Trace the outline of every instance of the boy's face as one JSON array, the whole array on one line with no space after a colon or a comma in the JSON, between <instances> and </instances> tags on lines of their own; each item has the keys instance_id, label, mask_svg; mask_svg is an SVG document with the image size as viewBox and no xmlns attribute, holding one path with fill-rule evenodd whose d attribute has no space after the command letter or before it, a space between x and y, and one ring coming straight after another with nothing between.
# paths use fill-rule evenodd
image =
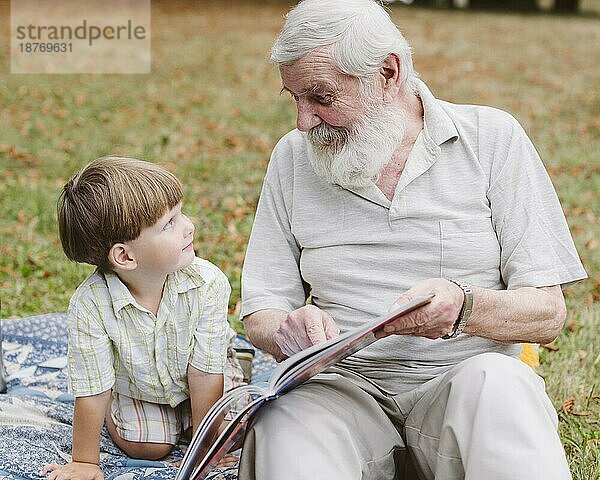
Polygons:
<instances>
[{"instance_id":1,"label":"boy's face","mask_svg":"<svg viewBox=\"0 0 600 480\"><path fill-rule=\"evenodd\" d=\"M139 269L149 275L165 275L181 269L188 266L193 262L194 256L193 244L194 226L188 218L182 212L182 203L181 202L165 214L153 225L143 229L139 237L132 241L128 242L131 247Z\"/></svg>"}]
</instances>

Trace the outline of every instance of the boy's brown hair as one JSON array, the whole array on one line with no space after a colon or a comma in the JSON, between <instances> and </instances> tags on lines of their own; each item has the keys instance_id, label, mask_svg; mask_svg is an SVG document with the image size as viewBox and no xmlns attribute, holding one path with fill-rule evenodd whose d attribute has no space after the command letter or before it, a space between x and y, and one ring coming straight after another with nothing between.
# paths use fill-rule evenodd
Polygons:
<instances>
[{"instance_id":1,"label":"boy's brown hair","mask_svg":"<svg viewBox=\"0 0 600 480\"><path fill-rule=\"evenodd\" d=\"M108 156L96 159L87 165L64 186L58 201L58 219L60 239L66 256L73 261L88 263L97 266L100 271L106 272L112 269L107 255L114 244L127 242L136 239L140 234L142 229L152 225L169 210L176 206L183 198L182 185L176 177L161 166L147 162L125 157Z\"/></svg>"}]
</instances>

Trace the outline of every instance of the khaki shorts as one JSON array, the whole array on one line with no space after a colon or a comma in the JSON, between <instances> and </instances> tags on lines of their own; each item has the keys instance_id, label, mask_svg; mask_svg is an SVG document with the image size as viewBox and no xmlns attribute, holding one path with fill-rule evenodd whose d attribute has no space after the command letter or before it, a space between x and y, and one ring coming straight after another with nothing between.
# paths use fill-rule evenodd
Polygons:
<instances>
[{"instance_id":1,"label":"khaki shorts","mask_svg":"<svg viewBox=\"0 0 600 480\"><path fill-rule=\"evenodd\" d=\"M132 398L112 391L111 416L120 437L128 441L144 443L150 443L177 444L182 434L193 426L190 400L185 400L174 408L167 404L158 404ZM228 356L224 373L224 390L228 391L239 386L243 385L243 372L233 352Z\"/></svg>"}]
</instances>

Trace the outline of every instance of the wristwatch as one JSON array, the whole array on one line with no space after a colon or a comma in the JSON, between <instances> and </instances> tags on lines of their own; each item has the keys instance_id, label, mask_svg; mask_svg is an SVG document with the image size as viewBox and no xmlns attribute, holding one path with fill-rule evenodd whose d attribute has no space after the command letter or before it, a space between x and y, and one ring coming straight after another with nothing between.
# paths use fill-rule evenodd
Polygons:
<instances>
[{"instance_id":1,"label":"wristwatch","mask_svg":"<svg viewBox=\"0 0 600 480\"><path fill-rule=\"evenodd\" d=\"M464 294L464 298L462 307L458 317L453 326L453 331L441 337L443 339L451 339L456 337L462 333L472 313L473 301L473 293L471 287L465 283L457 280L447 279L449 281L455 284L461 288Z\"/></svg>"}]
</instances>

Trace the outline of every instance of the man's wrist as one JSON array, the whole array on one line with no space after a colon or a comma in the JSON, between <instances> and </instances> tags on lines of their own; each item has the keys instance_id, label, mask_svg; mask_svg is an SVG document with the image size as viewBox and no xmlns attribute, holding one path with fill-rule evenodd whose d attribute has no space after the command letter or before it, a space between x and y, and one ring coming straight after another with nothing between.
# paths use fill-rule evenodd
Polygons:
<instances>
[{"instance_id":1,"label":"man's wrist","mask_svg":"<svg viewBox=\"0 0 600 480\"><path fill-rule=\"evenodd\" d=\"M469 285L461 281L450 279L446 279L458 286L463 291L463 302L462 307L451 332L441 337L443 339L450 339L456 337L462 333L471 315L473 306L473 291Z\"/></svg>"}]
</instances>

